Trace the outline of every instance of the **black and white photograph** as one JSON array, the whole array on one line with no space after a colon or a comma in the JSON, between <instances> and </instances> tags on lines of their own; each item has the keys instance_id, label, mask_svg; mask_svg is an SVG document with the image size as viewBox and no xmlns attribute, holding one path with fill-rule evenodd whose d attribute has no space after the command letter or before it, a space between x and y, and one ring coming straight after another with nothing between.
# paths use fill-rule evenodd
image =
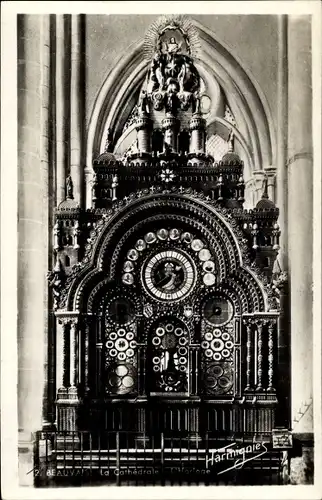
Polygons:
<instances>
[{"instance_id":1,"label":"black and white photograph","mask_svg":"<svg viewBox=\"0 0 322 500\"><path fill-rule=\"evenodd\" d=\"M2 94L2 143L6 157L2 162L2 270L7 283L2 288L2 321L11 316L11 326L2 325L2 480L14 477L21 498L64 498L74 491L74 498L115 498L214 498L283 498L321 499L321 262L321 6L320 2L4 2L2 16L2 82L16 101L13 106ZM4 498L18 498L7 483ZM5 120L14 125L11 138Z\"/></svg>"}]
</instances>

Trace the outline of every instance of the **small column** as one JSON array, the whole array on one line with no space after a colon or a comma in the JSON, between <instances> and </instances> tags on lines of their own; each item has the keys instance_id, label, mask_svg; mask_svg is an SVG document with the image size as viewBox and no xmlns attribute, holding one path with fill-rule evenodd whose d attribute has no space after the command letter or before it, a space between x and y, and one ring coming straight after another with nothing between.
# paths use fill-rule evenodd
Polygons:
<instances>
[{"instance_id":1,"label":"small column","mask_svg":"<svg viewBox=\"0 0 322 500\"><path fill-rule=\"evenodd\" d=\"M72 322L70 326L70 363L69 384L70 386L69 391L70 393L70 389L74 389L76 388L77 380L77 372L76 368L77 362L77 350L76 352L77 338L78 330L76 322Z\"/></svg>"},{"instance_id":2,"label":"small column","mask_svg":"<svg viewBox=\"0 0 322 500\"><path fill-rule=\"evenodd\" d=\"M166 116L162 121L162 127L164 131L164 151L166 152L168 150L177 154L179 122L171 113L167 113Z\"/></svg>"},{"instance_id":3,"label":"small column","mask_svg":"<svg viewBox=\"0 0 322 500\"><path fill-rule=\"evenodd\" d=\"M138 149L139 153L149 156L151 153L151 137L152 123L149 114L147 97L145 92L141 92L140 101L138 107L138 118L136 119L137 141Z\"/></svg>"},{"instance_id":4,"label":"small column","mask_svg":"<svg viewBox=\"0 0 322 500\"><path fill-rule=\"evenodd\" d=\"M261 391L263 390L262 383L262 379L263 371L262 367L263 359L263 337L262 339L263 325L260 321L256 323L257 327L257 382L256 391Z\"/></svg>"},{"instance_id":5,"label":"small column","mask_svg":"<svg viewBox=\"0 0 322 500\"><path fill-rule=\"evenodd\" d=\"M245 391L247 391L251 389L251 363L252 359L251 354L251 341L252 325L248 322L246 325L247 336L246 347L246 384Z\"/></svg>"},{"instance_id":6,"label":"small column","mask_svg":"<svg viewBox=\"0 0 322 500\"><path fill-rule=\"evenodd\" d=\"M275 392L275 388L273 386L273 380L274 372L273 368L274 364L274 330L275 322L273 321L269 321L268 324L268 384L267 391L271 392Z\"/></svg>"},{"instance_id":7,"label":"small column","mask_svg":"<svg viewBox=\"0 0 322 500\"><path fill-rule=\"evenodd\" d=\"M54 237L53 246L54 250L59 250L61 246L61 232L60 221L58 220L56 220L53 230Z\"/></svg>"},{"instance_id":8,"label":"small column","mask_svg":"<svg viewBox=\"0 0 322 500\"><path fill-rule=\"evenodd\" d=\"M102 386L102 357L103 347L101 331L101 319L102 318L98 317L96 342L96 395L100 397Z\"/></svg>"},{"instance_id":9,"label":"small column","mask_svg":"<svg viewBox=\"0 0 322 500\"><path fill-rule=\"evenodd\" d=\"M276 203L276 168L272 166L268 167L265 167L264 170L265 175L267 179L267 190L268 198L275 203Z\"/></svg>"},{"instance_id":10,"label":"small column","mask_svg":"<svg viewBox=\"0 0 322 500\"><path fill-rule=\"evenodd\" d=\"M188 159L188 165L191 165L195 164L200 165L204 164L205 160L205 140L206 142L205 132L206 122L198 111L192 117L190 121L189 127L191 136L190 139Z\"/></svg>"},{"instance_id":11,"label":"small column","mask_svg":"<svg viewBox=\"0 0 322 500\"><path fill-rule=\"evenodd\" d=\"M57 321L56 334L56 378L57 398L59 398L59 394L65 393L66 389L66 365L65 361L66 351L66 324L59 321Z\"/></svg>"},{"instance_id":12,"label":"small column","mask_svg":"<svg viewBox=\"0 0 322 500\"><path fill-rule=\"evenodd\" d=\"M119 184L118 181L118 176L116 173L113 177L112 182L112 186L111 184L112 190L112 201L117 201L117 189Z\"/></svg>"},{"instance_id":13,"label":"small column","mask_svg":"<svg viewBox=\"0 0 322 500\"><path fill-rule=\"evenodd\" d=\"M90 327L88 319L86 317L84 328L84 391L85 395L88 395L90 391L89 380L89 339Z\"/></svg>"},{"instance_id":14,"label":"small column","mask_svg":"<svg viewBox=\"0 0 322 500\"><path fill-rule=\"evenodd\" d=\"M197 113L193 115L190 121L189 128L191 132L191 135L189 149L189 153L205 153L205 127L206 123L200 114Z\"/></svg>"}]
</instances>

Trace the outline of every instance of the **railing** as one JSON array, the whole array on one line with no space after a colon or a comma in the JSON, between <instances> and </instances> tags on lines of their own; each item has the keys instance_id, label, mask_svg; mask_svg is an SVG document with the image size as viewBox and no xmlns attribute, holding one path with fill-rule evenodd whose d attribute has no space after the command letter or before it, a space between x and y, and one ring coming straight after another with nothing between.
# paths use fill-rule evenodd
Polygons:
<instances>
[{"instance_id":1,"label":"railing","mask_svg":"<svg viewBox=\"0 0 322 500\"><path fill-rule=\"evenodd\" d=\"M176 434L161 433L152 435L144 433L122 431L114 432L94 433L82 431L73 433L41 432L37 434L35 453L35 468L33 472L36 486L97 484L104 483L113 485L182 485L201 484L208 485L229 484L233 485L254 484L279 484L281 480L281 468L282 452L271 449L270 435L243 434L225 435L217 433L209 433L198 435L194 433Z\"/></svg>"}]
</instances>

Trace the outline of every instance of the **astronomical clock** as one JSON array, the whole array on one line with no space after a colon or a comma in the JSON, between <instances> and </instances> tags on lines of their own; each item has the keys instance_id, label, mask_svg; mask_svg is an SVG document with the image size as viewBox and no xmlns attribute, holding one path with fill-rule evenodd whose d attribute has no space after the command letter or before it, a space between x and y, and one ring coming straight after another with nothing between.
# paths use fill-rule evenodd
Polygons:
<instances>
[{"instance_id":1,"label":"astronomical clock","mask_svg":"<svg viewBox=\"0 0 322 500\"><path fill-rule=\"evenodd\" d=\"M50 276L54 297L57 336L56 359L56 393L57 429L62 430L121 430L147 433L163 431L204 433L214 431L229 433L244 432L269 433L278 422L278 407L283 404L283 392L279 390L278 353L281 279L277 284L273 268L279 246L278 210L268 198L267 183L264 179L262 199L251 210L244 209L244 161L237 152L236 127L228 112L225 102L220 107L210 89L219 84L205 81L198 57L198 34L192 23L174 18L153 26L147 34L143 47L148 66L131 111L121 131L109 130L105 150L92 159L91 209L83 211L74 204L72 178L67 179L66 200L56 209L54 233L56 264ZM225 113L221 119L226 131L217 151L207 120L212 108L216 114Z\"/></svg>"}]
</instances>

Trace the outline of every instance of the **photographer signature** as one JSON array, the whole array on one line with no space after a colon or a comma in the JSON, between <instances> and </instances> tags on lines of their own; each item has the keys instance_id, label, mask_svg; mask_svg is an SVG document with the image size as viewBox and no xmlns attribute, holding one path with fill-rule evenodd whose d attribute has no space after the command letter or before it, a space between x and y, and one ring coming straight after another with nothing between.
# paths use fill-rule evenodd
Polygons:
<instances>
[{"instance_id":1,"label":"photographer signature","mask_svg":"<svg viewBox=\"0 0 322 500\"><path fill-rule=\"evenodd\" d=\"M229 471L233 469L240 469L246 463L250 461L258 458L268 452L264 442L257 442L249 445L245 447L239 448L235 448L237 443L232 443L226 446L219 449L209 450L211 456L206 458L206 466L212 465L228 460L235 459L234 464L230 467L219 472L218 471L218 475L222 474ZM252 454L257 453L254 455Z\"/></svg>"}]
</instances>

